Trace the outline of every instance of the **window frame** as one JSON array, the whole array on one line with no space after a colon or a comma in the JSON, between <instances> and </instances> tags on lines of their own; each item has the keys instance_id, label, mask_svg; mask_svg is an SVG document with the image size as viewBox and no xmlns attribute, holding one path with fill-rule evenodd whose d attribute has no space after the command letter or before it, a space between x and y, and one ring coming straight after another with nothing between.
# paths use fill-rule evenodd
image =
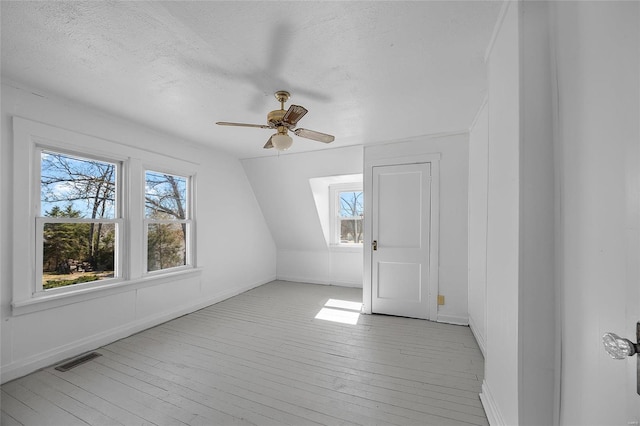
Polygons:
<instances>
[{"instance_id":1,"label":"window frame","mask_svg":"<svg viewBox=\"0 0 640 426\"><path fill-rule=\"evenodd\" d=\"M196 178L199 167L198 163L138 148L118 142L14 116L13 121L13 182L23 183L27 190L18 190L14 183L12 202L13 229L12 236L12 316L20 315L39 311L144 287L156 285L172 281L178 277L186 277L202 274L196 260ZM115 206L120 216L116 218L120 249L114 262L118 262L119 277L66 286L48 290L41 290L41 255L36 255L41 246L43 224L40 195L41 154L42 150L83 158L100 160L119 165L119 205ZM190 265L179 268L166 269L152 275L144 273L144 244L143 240L144 204L137 201L144 198L144 178L143 173L146 169L167 171L177 175L191 177L191 195ZM108 222L104 218L95 220L99 222ZM40 280L37 288L36 279Z\"/></svg>"},{"instance_id":2,"label":"window frame","mask_svg":"<svg viewBox=\"0 0 640 426\"><path fill-rule=\"evenodd\" d=\"M143 195L142 199L143 223L143 245L144 249L143 262L143 274L148 276L161 275L171 272L189 269L193 268L195 256L194 257L193 231L194 228L193 219L194 206L193 187L196 176L185 173L181 173L164 168L152 167L144 166L142 171ZM186 184L185 219L153 219L147 218L145 211L146 201L145 195L146 177L147 172L169 175L186 179ZM148 270L148 230L150 224L177 224L176 223L185 224L187 231L185 237L185 264L178 266L151 271Z\"/></svg>"},{"instance_id":3,"label":"window frame","mask_svg":"<svg viewBox=\"0 0 640 426\"><path fill-rule=\"evenodd\" d=\"M363 196L363 208L364 206L364 192L362 182L353 182L349 183L344 183L332 184L329 186L330 210L330 246L334 248L359 248L363 247L364 239L363 237L363 243L342 243L340 237L341 221L351 219L340 216L340 202L339 198L341 192L361 192ZM358 219L362 220L363 232L364 234L364 211L363 215ZM352 217L351 220L358 218L356 217Z\"/></svg>"},{"instance_id":4,"label":"window frame","mask_svg":"<svg viewBox=\"0 0 640 426\"><path fill-rule=\"evenodd\" d=\"M35 264L34 296L63 293L67 293L71 289L100 287L106 283L111 284L123 281L123 233L126 220L123 213L123 188L122 179L123 161L105 157L101 155L87 154L75 152L50 146L46 143L36 143L34 150L34 161L38 165L33 169L36 175L34 179L36 195L34 199L35 211L36 211L35 222L36 229L35 234L36 241ZM41 184L42 152L49 152L83 160L92 160L113 164L116 168L115 186L116 196L114 214L114 219L99 218L95 219L77 218L56 218L43 216L41 202ZM44 290L42 280L42 267L44 255L44 226L48 223L70 223L74 224L87 223L113 223L116 228L116 240L114 250L114 277L107 279L75 284L67 286Z\"/></svg>"}]
</instances>

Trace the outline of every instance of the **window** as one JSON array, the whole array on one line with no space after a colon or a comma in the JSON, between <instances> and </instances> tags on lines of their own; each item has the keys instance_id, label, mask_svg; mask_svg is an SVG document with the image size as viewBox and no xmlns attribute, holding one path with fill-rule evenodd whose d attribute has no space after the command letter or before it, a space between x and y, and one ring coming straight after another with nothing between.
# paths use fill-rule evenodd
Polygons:
<instances>
[{"instance_id":1,"label":"window","mask_svg":"<svg viewBox=\"0 0 640 426\"><path fill-rule=\"evenodd\" d=\"M363 228L362 224L363 214L363 191L342 191L338 192L339 207L338 214L339 244L362 244L363 240Z\"/></svg>"},{"instance_id":2,"label":"window","mask_svg":"<svg viewBox=\"0 0 640 426\"><path fill-rule=\"evenodd\" d=\"M331 197L332 225L332 245L361 245L363 242L363 218L364 208L362 184L341 184L330 186Z\"/></svg>"},{"instance_id":3,"label":"window","mask_svg":"<svg viewBox=\"0 0 640 426\"><path fill-rule=\"evenodd\" d=\"M119 292L120 288L131 285L148 286L167 281L170 276L201 273L196 266L195 185L199 165L195 162L168 156L127 145L21 118L13 117L14 159L13 178L15 182L24 182L23 190L13 190L12 213L16 231L13 240L12 308L14 313L33 312L93 298L97 292Z\"/></svg>"},{"instance_id":4,"label":"window","mask_svg":"<svg viewBox=\"0 0 640 426\"><path fill-rule=\"evenodd\" d=\"M40 166L40 211L36 218L37 258L38 272L36 282L36 292L45 291L63 287L120 277L118 257L122 218L120 213L119 190L120 163L106 160L47 150L39 148Z\"/></svg>"},{"instance_id":5,"label":"window","mask_svg":"<svg viewBox=\"0 0 640 426\"><path fill-rule=\"evenodd\" d=\"M152 171L145 171L145 222L147 262L147 272L155 271L184 266L189 264L189 234L191 222L189 219L188 184L190 178Z\"/></svg>"}]
</instances>

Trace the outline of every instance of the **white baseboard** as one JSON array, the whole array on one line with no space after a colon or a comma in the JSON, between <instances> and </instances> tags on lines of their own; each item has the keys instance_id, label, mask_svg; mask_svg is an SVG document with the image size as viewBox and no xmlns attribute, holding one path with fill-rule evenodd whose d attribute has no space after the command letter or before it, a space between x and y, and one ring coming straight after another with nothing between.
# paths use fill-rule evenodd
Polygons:
<instances>
[{"instance_id":1,"label":"white baseboard","mask_svg":"<svg viewBox=\"0 0 640 426\"><path fill-rule=\"evenodd\" d=\"M320 280L312 278L306 277L295 276L291 276L283 275L285 276L278 275L277 279L281 281L293 282L300 283L317 284L324 285L331 285L345 287L349 287L362 288L363 285L362 282L336 281Z\"/></svg>"},{"instance_id":2,"label":"white baseboard","mask_svg":"<svg viewBox=\"0 0 640 426\"><path fill-rule=\"evenodd\" d=\"M482 392L479 396L488 419L490 426L501 426L506 425L499 409L491 393L488 385L485 379L482 385Z\"/></svg>"},{"instance_id":3,"label":"white baseboard","mask_svg":"<svg viewBox=\"0 0 640 426\"><path fill-rule=\"evenodd\" d=\"M290 282L301 283L317 284L326 285L330 285L329 281L325 280L322 280L306 277L287 275L282 275L278 274L277 280Z\"/></svg>"},{"instance_id":4,"label":"white baseboard","mask_svg":"<svg viewBox=\"0 0 640 426\"><path fill-rule=\"evenodd\" d=\"M364 287L362 282L358 282L338 281L333 281L329 284L331 285L345 287L360 288Z\"/></svg>"},{"instance_id":5,"label":"white baseboard","mask_svg":"<svg viewBox=\"0 0 640 426\"><path fill-rule=\"evenodd\" d=\"M484 337L484 336L479 333L474 320L473 319L470 315L469 320L469 324L470 328L483 355L486 359L486 348L485 350L486 343Z\"/></svg>"},{"instance_id":6,"label":"white baseboard","mask_svg":"<svg viewBox=\"0 0 640 426\"><path fill-rule=\"evenodd\" d=\"M442 314L437 314L437 322L453 324L458 325L465 325L465 326L469 324L467 316L454 315Z\"/></svg>"},{"instance_id":7,"label":"white baseboard","mask_svg":"<svg viewBox=\"0 0 640 426\"><path fill-rule=\"evenodd\" d=\"M26 375L39 369L53 365L69 358L78 356L134 334L184 315L217 303L272 281L276 278L271 276L269 279L243 286L196 303L188 304L152 316L139 319L123 326L108 330L104 332L40 353L28 358L15 361L3 366L0 375L0 384Z\"/></svg>"}]
</instances>

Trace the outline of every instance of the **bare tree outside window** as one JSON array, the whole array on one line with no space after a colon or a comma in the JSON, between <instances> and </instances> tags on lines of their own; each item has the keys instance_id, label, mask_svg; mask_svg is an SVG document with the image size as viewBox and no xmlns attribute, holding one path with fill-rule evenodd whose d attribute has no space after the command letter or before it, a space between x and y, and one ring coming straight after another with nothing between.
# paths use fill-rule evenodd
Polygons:
<instances>
[{"instance_id":1,"label":"bare tree outside window","mask_svg":"<svg viewBox=\"0 0 640 426\"><path fill-rule=\"evenodd\" d=\"M53 152L43 151L41 155L40 185L43 246L42 285L45 290L53 288L113 277L115 265L116 217L116 179L117 165L112 163Z\"/></svg>"},{"instance_id":2,"label":"bare tree outside window","mask_svg":"<svg viewBox=\"0 0 640 426\"><path fill-rule=\"evenodd\" d=\"M151 171L145 171L145 215L147 222L147 272L187 265L187 236L188 230L187 189L188 178Z\"/></svg>"},{"instance_id":3,"label":"bare tree outside window","mask_svg":"<svg viewBox=\"0 0 640 426\"><path fill-rule=\"evenodd\" d=\"M339 213L338 211L339 220L340 244L362 244L363 240L363 191L343 191L338 194L339 200Z\"/></svg>"}]
</instances>

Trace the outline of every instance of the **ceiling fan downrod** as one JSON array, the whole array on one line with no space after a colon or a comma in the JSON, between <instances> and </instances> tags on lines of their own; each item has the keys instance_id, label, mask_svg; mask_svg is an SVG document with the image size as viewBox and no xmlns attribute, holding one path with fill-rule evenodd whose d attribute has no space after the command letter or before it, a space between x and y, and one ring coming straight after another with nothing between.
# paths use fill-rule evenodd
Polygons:
<instances>
[{"instance_id":1,"label":"ceiling fan downrod","mask_svg":"<svg viewBox=\"0 0 640 426\"><path fill-rule=\"evenodd\" d=\"M281 109L284 110L284 104L288 101L290 97L290 93L286 91L276 91L274 95L277 100L281 103Z\"/></svg>"}]
</instances>

